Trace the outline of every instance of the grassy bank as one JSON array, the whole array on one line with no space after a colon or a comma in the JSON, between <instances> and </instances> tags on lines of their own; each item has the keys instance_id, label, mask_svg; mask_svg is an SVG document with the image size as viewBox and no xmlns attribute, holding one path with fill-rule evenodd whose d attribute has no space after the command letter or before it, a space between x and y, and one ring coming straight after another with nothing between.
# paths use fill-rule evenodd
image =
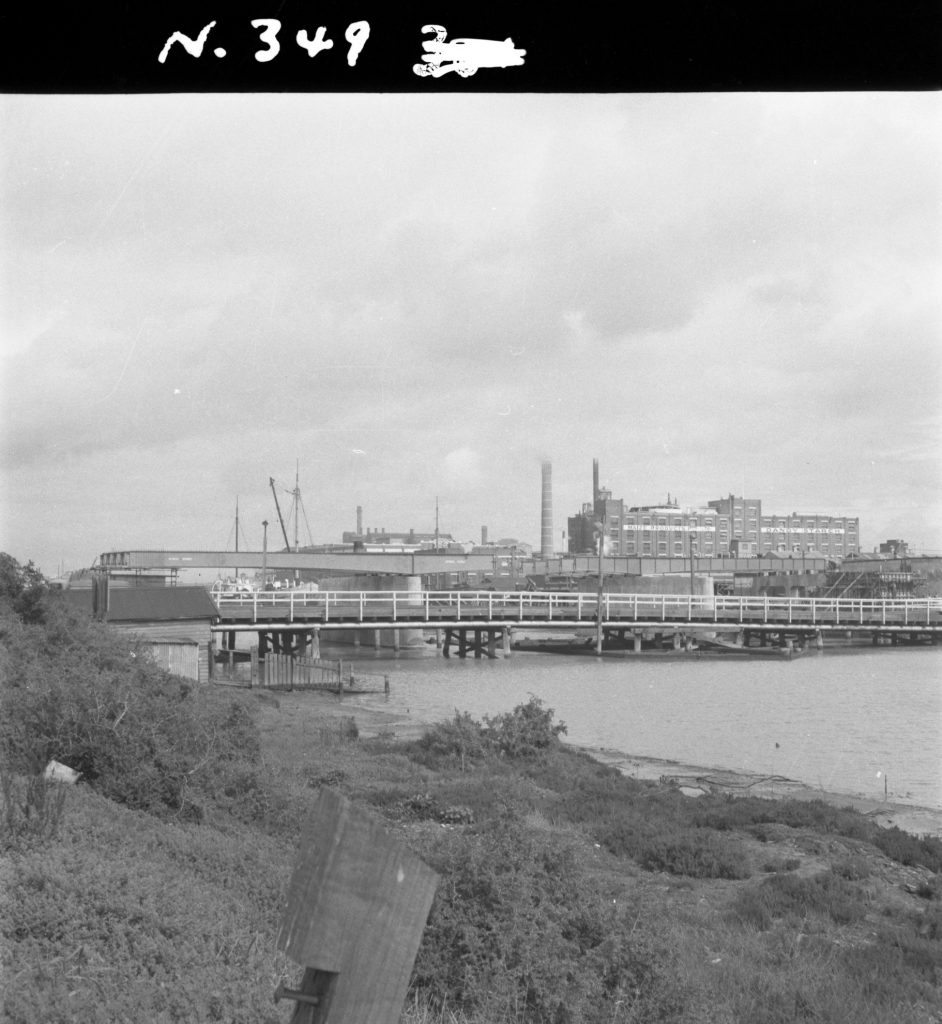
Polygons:
<instances>
[{"instance_id":1,"label":"grassy bank","mask_svg":"<svg viewBox=\"0 0 942 1024\"><path fill-rule=\"evenodd\" d=\"M507 714L479 721L460 713L410 740L360 736L355 718L253 692L192 688L154 671L128 644L55 608L33 622L10 610L2 618L2 823L0 827L0 959L5 1019L11 1022L212 1021L285 1022L290 1012L271 1001L278 981L296 984L300 970L275 951L274 938L303 820L319 787L329 785L368 808L442 876L416 962L405 1023L648 1022L775 1024L787 1021L920 1024L942 1018L942 846L821 802L683 795L674 787L631 779L560 742L565 727L535 699ZM50 755L86 772L84 783L67 789L37 780L36 769Z\"/></svg>"}]
</instances>

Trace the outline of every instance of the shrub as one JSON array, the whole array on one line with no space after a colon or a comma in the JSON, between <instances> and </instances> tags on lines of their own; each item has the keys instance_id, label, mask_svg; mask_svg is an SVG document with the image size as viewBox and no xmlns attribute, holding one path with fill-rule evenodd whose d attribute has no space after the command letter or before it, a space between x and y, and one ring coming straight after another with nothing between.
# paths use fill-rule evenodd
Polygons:
<instances>
[{"instance_id":1,"label":"shrub","mask_svg":"<svg viewBox=\"0 0 942 1024\"><path fill-rule=\"evenodd\" d=\"M758 885L739 894L733 904L731 915L741 923L763 930L768 929L776 918L790 917L805 920L814 917L826 917L839 924L849 924L864 918L867 908L862 890L830 870L810 878L803 878L788 874L774 874L766 878Z\"/></svg>"},{"instance_id":2,"label":"shrub","mask_svg":"<svg viewBox=\"0 0 942 1024\"><path fill-rule=\"evenodd\" d=\"M15 644L7 646L7 669L0 697L0 752L4 764L17 773L36 774L52 758L82 773L83 780L105 795L129 806L200 819L204 799L224 790L228 777L260 762L257 728L243 705L194 686L159 669L136 643L106 626L85 620L51 603L43 624L18 627Z\"/></svg>"},{"instance_id":3,"label":"shrub","mask_svg":"<svg viewBox=\"0 0 942 1024\"><path fill-rule=\"evenodd\" d=\"M511 758L533 758L559 742L559 736L568 730L564 723L553 725L553 709L544 708L541 700L531 695L527 703L519 705L510 712L495 717L485 717L485 736L501 755Z\"/></svg>"},{"instance_id":4,"label":"shrub","mask_svg":"<svg viewBox=\"0 0 942 1024\"><path fill-rule=\"evenodd\" d=\"M42 775L35 775L26 779L14 777L10 772L0 771L0 793L3 805L0 821L0 850L15 848L46 841L56 837L63 817L67 794L65 785L48 780Z\"/></svg>"},{"instance_id":5,"label":"shrub","mask_svg":"<svg viewBox=\"0 0 942 1024\"><path fill-rule=\"evenodd\" d=\"M540 699L531 696L529 701L514 708L511 712L477 721L467 712L456 712L452 719L434 726L426 731L413 747L413 756L421 763L432 768L450 764L456 765L463 771L496 755L510 760L533 759L559 744L559 736L567 731L564 723L552 724L553 710L544 708Z\"/></svg>"},{"instance_id":6,"label":"shrub","mask_svg":"<svg viewBox=\"0 0 942 1024\"><path fill-rule=\"evenodd\" d=\"M454 1007L483 1020L509 1020L547 1024L557 1021L618 1022L674 1019L680 1006L671 977L669 954L643 929L637 929L637 915L631 906L618 904L593 886L579 859L547 832L535 837L511 818L502 818L474 831L442 833L422 855L442 876L415 965L412 984L439 1007Z\"/></svg>"}]
</instances>

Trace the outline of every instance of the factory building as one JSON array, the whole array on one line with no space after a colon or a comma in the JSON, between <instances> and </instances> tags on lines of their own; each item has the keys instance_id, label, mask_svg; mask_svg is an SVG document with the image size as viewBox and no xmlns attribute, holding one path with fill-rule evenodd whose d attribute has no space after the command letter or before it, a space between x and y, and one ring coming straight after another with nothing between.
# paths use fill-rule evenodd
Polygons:
<instances>
[{"instance_id":1,"label":"factory building","mask_svg":"<svg viewBox=\"0 0 942 1024\"><path fill-rule=\"evenodd\" d=\"M598 460L593 460L593 502L584 504L580 513L568 518L569 554L597 553L600 532L604 537L604 553L613 555L684 557L692 550L702 557L750 557L774 554L815 554L838 560L860 552L858 518L828 516L819 513L763 514L761 500L731 495L707 503L706 507L682 507L669 494L664 504L626 507L623 500L613 498L610 491L598 485Z\"/></svg>"}]
</instances>

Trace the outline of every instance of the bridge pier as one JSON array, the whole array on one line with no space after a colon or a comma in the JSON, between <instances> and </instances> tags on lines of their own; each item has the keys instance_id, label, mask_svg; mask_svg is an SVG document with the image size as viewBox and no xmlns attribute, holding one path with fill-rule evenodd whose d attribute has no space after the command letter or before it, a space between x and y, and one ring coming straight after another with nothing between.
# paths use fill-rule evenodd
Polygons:
<instances>
[{"instance_id":1,"label":"bridge pier","mask_svg":"<svg viewBox=\"0 0 942 1024\"><path fill-rule=\"evenodd\" d=\"M502 649L504 657L511 657L512 648L511 637L511 631L509 628L505 628L501 631L502 637Z\"/></svg>"}]
</instances>

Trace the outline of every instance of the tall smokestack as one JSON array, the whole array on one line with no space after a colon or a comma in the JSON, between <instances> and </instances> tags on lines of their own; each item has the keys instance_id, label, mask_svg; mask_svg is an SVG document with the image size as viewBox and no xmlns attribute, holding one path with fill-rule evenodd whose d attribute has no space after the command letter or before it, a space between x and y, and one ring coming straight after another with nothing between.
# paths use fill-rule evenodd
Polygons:
<instances>
[{"instance_id":1,"label":"tall smokestack","mask_svg":"<svg viewBox=\"0 0 942 1024\"><path fill-rule=\"evenodd\" d=\"M593 506L599 501L599 464L598 459L593 459Z\"/></svg>"},{"instance_id":2,"label":"tall smokestack","mask_svg":"<svg viewBox=\"0 0 942 1024\"><path fill-rule=\"evenodd\" d=\"M551 558L554 550L553 541L552 479L551 463L547 460L542 463L542 507L541 530L541 558Z\"/></svg>"},{"instance_id":3,"label":"tall smokestack","mask_svg":"<svg viewBox=\"0 0 942 1024\"><path fill-rule=\"evenodd\" d=\"M363 511L362 506L358 505L356 508L356 532L357 536L362 536L363 532Z\"/></svg>"},{"instance_id":4,"label":"tall smokestack","mask_svg":"<svg viewBox=\"0 0 942 1024\"><path fill-rule=\"evenodd\" d=\"M488 542L488 530L486 525L482 525L481 530L481 545L486 546Z\"/></svg>"}]
</instances>

